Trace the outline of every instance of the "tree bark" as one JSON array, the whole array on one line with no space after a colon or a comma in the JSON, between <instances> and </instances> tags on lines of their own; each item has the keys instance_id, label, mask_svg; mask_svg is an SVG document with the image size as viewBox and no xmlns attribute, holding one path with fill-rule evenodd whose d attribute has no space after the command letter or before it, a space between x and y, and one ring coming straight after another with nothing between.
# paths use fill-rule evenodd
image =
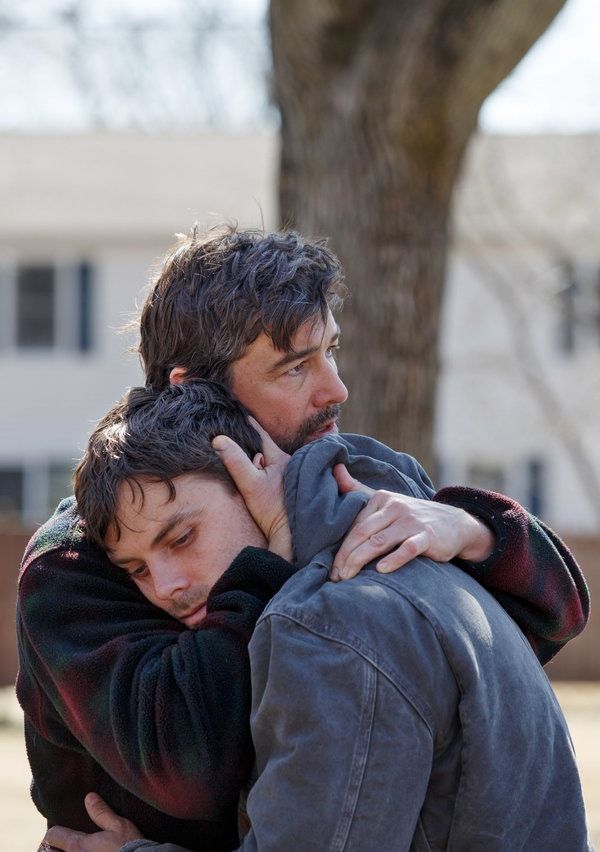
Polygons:
<instances>
[{"instance_id":1,"label":"tree bark","mask_svg":"<svg viewBox=\"0 0 600 852\"><path fill-rule=\"evenodd\" d=\"M340 367L351 392L343 414L343 429L372 435L396 448L410 452L430 468L440 319L452 194L468 139L476 126L480 104L535 42L565 2L560 0L271 0L270 20L274 67L274 93L281 112L282 134L279 199L281 224L311 236L326 236L345 267L351 295L342 314L343 339Z\"/></svg>"}]
</instances>

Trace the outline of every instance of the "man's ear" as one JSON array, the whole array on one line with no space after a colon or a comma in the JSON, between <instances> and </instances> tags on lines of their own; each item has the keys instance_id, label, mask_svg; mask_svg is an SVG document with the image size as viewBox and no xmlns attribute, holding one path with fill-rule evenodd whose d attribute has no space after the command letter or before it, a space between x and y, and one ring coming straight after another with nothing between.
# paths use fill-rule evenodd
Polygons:
<instances>
[{"instance_id":1,"label":"man's ear","mask_svg":"<svg viewBox=\"0 0 600 852\"><path fill-rule=\"evenodd\" d=\"M186 372L185 368L181 367L175 367L170 370L169 376L169 383L172 385L178 385L184 382L186 378Z\"/></svg>"}]
</instances>

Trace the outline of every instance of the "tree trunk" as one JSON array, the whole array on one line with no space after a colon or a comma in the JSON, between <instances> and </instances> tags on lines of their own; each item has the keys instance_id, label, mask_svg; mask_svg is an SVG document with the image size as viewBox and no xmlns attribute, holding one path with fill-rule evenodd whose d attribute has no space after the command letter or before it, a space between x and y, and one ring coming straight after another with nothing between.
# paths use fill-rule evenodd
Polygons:
<instances>
[{"instance_id":1,"label":"tree trunk","mask_svg":"<svg viewBox=\"0 0 600 852\"><path fill-rule=\"evenodd\" d=\"M280 222L311 236L326 236L345 267L351 295L343 311L340 367L351 393L343 415L343 429L372 435L396 448L410 452L431 468L438 337L448 240L448 223L453 187L482 102L515 65L562 7L562 0L370 0L271 0L270 19L274 66L274 92L281 111Z\"/></svg>"}]
</instances>

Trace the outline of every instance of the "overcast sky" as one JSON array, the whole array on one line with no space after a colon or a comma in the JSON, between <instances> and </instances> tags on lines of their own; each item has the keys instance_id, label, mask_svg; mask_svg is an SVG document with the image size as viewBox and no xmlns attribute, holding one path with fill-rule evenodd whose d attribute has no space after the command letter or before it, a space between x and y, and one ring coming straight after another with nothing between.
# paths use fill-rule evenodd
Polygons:
<instances>
[{"instance_id":1,"label":"overcast sky","mask_svg":"<svg viewBox=\"0 0 600 852\"><path fill-rule=\"evenodd\" d=\"M209 0L84 0L80 22L88 42L78 53L71 29L56 27L56 11L68 9L68 0L0 0L0 132L82 131L94 126L118 129L181 130L220 125L236 131L276 124L274 113L269 111L265 78L268 65L268 47L262 26L268 0L231 0L224 6ZM514 72L484 104L479 122L485 131L515 133L600 131L600 0L569 0L551 27ZM142 28L135 49L123 50L123 22L138 22ZM219 17L228 19L229 38L213 42L203 34L219 24ZM3 19L12 20L12 27L3 27ZM166 26L176 35L165 36ZM147 92L144 104L139 92ZM77 63L78 74L71 73Z\"/></svg>"},{"instance_id":2,"label":"overcast sky","mask_svg":"<svg viewBox=\"0 0 600 852\"><path fill-rule=\"evenodd\" d=\"M600 131L600 0L567 0L566 4L546 33L531 50L513 73L484 104L480 118L482 129L495 132L532 132L543 131L566 132Z\"/></svg>"}]
</instances>

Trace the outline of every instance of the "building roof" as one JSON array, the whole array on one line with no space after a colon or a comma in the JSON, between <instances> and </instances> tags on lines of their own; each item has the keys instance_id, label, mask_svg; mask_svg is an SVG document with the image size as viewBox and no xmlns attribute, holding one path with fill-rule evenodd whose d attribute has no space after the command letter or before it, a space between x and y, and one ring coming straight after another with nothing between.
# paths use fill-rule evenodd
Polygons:
<instances>
[{"instance_id":1,"label":"building roof","mask_svg":"<svg viewBox=\"0 0 600 852\"><path fill-rule=\"evenodd\" d=\"M584 254L597 251L598 218L600 214L600 134L581 135L546 135L512 136L479 135L474 137L466 158L464 171L455 200L454 236L457 243L474 248L473 244L482 241L488 246L535 247L554 254Z\"/></svg>"},{"instance_id":2,"label":"building roof","mask_svg":"<svg viewBox=\"0 0 600 852\"><path fill-rule=\"evenodd\" d=\"M204 225L234 217L242 226L275 225L275 199L276 138L269 134L248 136L204 135L197 134L181 135L99 134L93 135L0 136L0 240L10 242L32 235L36 239L103 240L132 243L166 242L176 230L187 231L195 219Z\"/></svg>"},{"instance_id":3,"label":"building roof","mask_svg":"<svg viewBox=\"0 0 600 852\"><path fill-rule=\"evenodd\" d=\"M0 136L0 242L18 242L33 235L37 240L106 241L121 243L168 243L176 230L186 231L195 219L205 226L228 217L245 226L276 226L276 176L279 143L274 135L267 133L242 136L206 134L159 135L100 133L87 135ZM471 246L479 241L500 246L539 243L541 248L580 253L597 242L596 210L600 214L600 135L475 136L468 151L455 205L454 235L456 243Z\"/></svg>"}]
</instances>

